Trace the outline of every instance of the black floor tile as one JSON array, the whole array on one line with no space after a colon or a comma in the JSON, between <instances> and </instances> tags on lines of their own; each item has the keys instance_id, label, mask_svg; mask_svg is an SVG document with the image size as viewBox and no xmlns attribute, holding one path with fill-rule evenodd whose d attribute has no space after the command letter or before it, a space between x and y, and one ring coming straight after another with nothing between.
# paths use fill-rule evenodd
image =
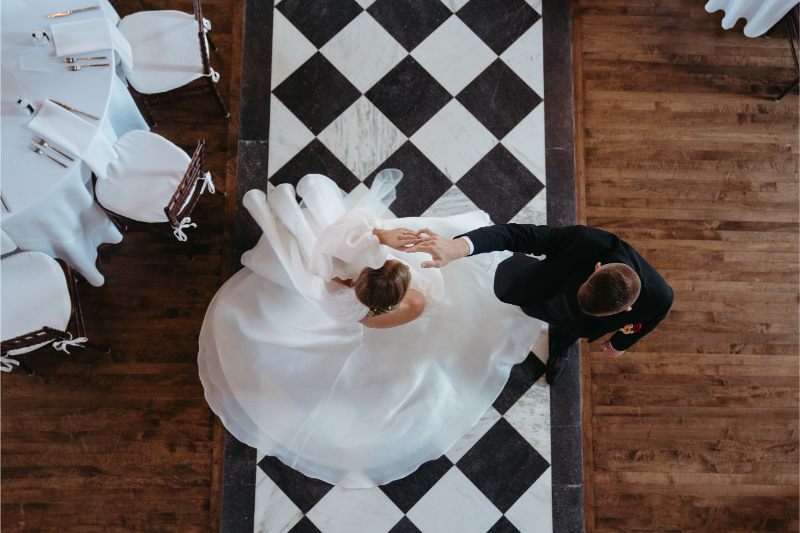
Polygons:
<instances>
[{"instance_id":1,"label":"black floor tile","mask_svg":"<svg viewBox=\"0 0 800 533\"><path fill-rule=\"evenodd\" d=\"M304 516L288 533L322 533L308 518Z\"/></svg>"},{"instance_id":2,"label":"black floor tile","mask_svg":"<svg viewBox=\"0 0 800 533\"><path fill-rule=\"evenodd\" d=\"M307 513L333 488L331 484L306 476L287 466L278 459L271 456L266 456L257 464L265 473L303 513ZM307 531L302 529L300 531Z\"/></svg>"},{"instance_id":3,"label":"black floor tile","mask_svg":"<svg viewBox=\"0 0 800 533\"><path fill-rule=\"evenodd\" d=\"M375 176L381 171L388 168L395 168L403 172L403 177L396 189L397 193L397 198L390 207L391 211L398 217L404 217L419 216L426 210L448 190L452 187L453 183L408 140L364 181L365 185L371 186Z\"/></svg>"},{"instance_id":4,"label":"black floor tile","mask_svg":"<svg viewBox=\"0 0 800 533\"><path fill-rule=\"evenodd\" d=\"M367 9L368 13L390 33L406 50L410 52L441 25L453 13L438 0L378 0Z\"/></svg>"},{"instance_id":5,"label":"black floor tile","mask_svg":"<svg viewBox=\"0 0 800 533\"><path fill-rule=\"evenodd\" d=\"M300 179L308 174L316 173L325 175L335 182L343 190L349 193L360 183L357 177L332 153L318 139L314 139L288 162L281 167L269 180L272 184L277 186L282 183L289 183L296 186Z\"/></svg>"},{"instance_id":6,"label":"black floor tile","mask_svg":"<svg viewBox=\"0 0 800 533\"><path fill-rule=\"evenodd\" d=\"M520 77L501 60L497 59L455 97L496 137L501 140L538 105L542 102L541 97L534 92Z\"/></svg>"},{"instance_id":7,"label":"black floor tile","mask_svg":"<svg viewBox=\"0 0 800 533\"><path fill-rule=\"evenodd\" d=\"M421 533L419 529L405 516L387 533Z\"/></svg>"},{"instance_id":8,"label":"black floor tile","mask_svg":"<svg viewBox=\"0 0 800 533\"><path fill-rule=\"evenodd\" d=\"M487 212L495 224L505 224L512 218L532 199L543 189L544 185L501 144L497 144L492 150L457 182L459 189L481 209Z\"/></svg>"},{"instance_id":9,"label":"black floor tile","mask_svg":"<svg viewBox=\"0 0 800 533\"><path fill-rule=\"evenodd\" d=\"M322 131L362 95L324 56L318 52L280 84L272 93L317 136Z\"/></svg>"},{"instance_id":10,"label":"black floor tile","mask_svg":"<svg viewBox=\"0 0 800 533\"><path fill-rule=\"evenodd\" d=\"M450 469L454 465L447 457L443 456L438 459L423 464L414 472L406 477L379 487L403 513L407 513Z\"/></svg>"},{"instance_id":11,"label":"black floor tile","mask_svg":"<svg viewBox=\"0 0 800 533\"><path fill-rule=\"evenodd\" d=\"M530 352L525 361L512 367L509 379L503 390L493 404L493 407L501 414L505 414L541 377L545 373L546 367L536 355Z\"/></svg>"},{"instance_id":12,"label":"black floor tile","mask_svg":"<svg viewBox=\"0 0 800 533\"><path fill-rule=\"evenodd\" d=\"M504 514L550 466L548 462L502 417L456 464L463 474Z\"/></svg>"},{"instance_id":13,"label":"black floor tile","mask_svg":"<svg viewBox=\"0 0 800 533\"><path fill-rule=\"evenodd\" d=\"M362 12L363 10L355 0L283 0L276 7L308 40L318 48L323 46Z\"/></svg>"},{"instance_id":14,"label":"black floor tile","mask_svg":"<svg viewBox=\"0 0 800 533\"><path fill-rule=\"evenodd\" d=\"M526 31L538 21L540 17L536 11L524 0L472 0L458 11L457 16L497 54L500 55Z\"/></svg>"},{"instance_id":15,"label":"black floor tile","mask_svg":"<svg viewBox=\"0 0 800 533\"><path fill-rule=\"evenodd\" d=\"M520 533L518 529L504 516L486 533Z\"/></svg>"},{"instance_id":16,"label":"black floor tile","mask_svg":"<svg viewBox=\"0 0 800 533\"><path fill-rule=\"evenodd\" d=\"M413 57L407 56L364 95L409 138L453 98Z\"/></svg>"}]
</instances>

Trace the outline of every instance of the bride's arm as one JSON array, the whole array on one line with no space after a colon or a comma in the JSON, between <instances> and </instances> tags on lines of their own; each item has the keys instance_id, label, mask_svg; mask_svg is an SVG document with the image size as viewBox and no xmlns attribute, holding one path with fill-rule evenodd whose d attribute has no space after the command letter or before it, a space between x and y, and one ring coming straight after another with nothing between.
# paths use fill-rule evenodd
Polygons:
<instances>
[{"instance_id":1,"label":"bride's arm","mask_svg":"<svg viewBox=\"0 0 800 533\"><path fill-rule=\"evenodd\" d=\"M388 313L372 317L367 317L359 321L359 322L367 327L384 329L399 326L410 322L419 317L425 309L425 300L422 294L416 290L410 289L396 309Z\"/></svg>"}]
</instances>

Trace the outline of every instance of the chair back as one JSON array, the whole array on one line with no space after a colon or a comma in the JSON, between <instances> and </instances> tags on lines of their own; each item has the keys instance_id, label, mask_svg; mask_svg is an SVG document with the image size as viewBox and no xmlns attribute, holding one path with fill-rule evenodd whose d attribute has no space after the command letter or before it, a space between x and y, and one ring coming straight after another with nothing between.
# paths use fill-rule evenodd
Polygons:
<instances>
[{"instance_id":1,"label":"chair back","mask_svg":"<svg viewBox=\"0 0 800 533\"><path fill-rule=\"evenodd\" d=\"M167 205L164 209L166 215L173 228L179 228L183 219L191 214L198 201L202 191L203 186L197 186L198 179L204 178L205 173L204 168L204 151L205 139L200 139L194 154L187 170L178 188ZM199 0L195 0L196 4L199 4Z\"/></svg>"},{"instance_id":2,"label":"chair back","mask_svg":"<svg viewBox=\"0 0 800 533\"><path fill-rule=\"evenodd\" d=\"M204 21L202 14L201 0L193 0L193 6L194 14L199 26L199 42L204 74L209 76L211 73L210 61L206 44Z\"/></svg>"},{"instance_id":3,"label":"chair back","mask_svg":"<svg viewBox=\"0 0 800 533\"><path fill-rule=\"evenodd\" d=\"M795 47L800 48L800 30L798 26L800 26L800 7L795 5L787 14L784 18L784 21L794 63L798 76L800 76L800 63L798 60L798 55L800 51Z\"/></svg>"}]
</instances>

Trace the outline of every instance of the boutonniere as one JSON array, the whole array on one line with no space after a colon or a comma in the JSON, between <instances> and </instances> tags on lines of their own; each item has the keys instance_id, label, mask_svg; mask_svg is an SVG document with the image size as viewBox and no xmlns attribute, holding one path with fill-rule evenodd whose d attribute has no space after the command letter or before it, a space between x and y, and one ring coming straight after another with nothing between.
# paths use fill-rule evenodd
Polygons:
<instances>
[{"instance_id":1,"label":"boutonniere","mask_svg":"<svg viewBox=\"0 0 800 533\"><path fill-rule=\"evenodd\" d=\"M639 323L635 323L631 324L628 324L618 330L626 334L634 334L640 331L643 324Z\"/></svg>"}]
</instances>

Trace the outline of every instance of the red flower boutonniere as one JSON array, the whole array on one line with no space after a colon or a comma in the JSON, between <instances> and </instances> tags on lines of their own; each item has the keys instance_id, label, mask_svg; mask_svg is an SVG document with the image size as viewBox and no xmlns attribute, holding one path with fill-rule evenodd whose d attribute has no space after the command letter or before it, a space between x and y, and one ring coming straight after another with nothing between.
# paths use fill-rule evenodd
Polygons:
<instances>
[{"instance_id":1,"label":"red flower boutonniere","mask_svg":"<svg viewBox=\"0 0 800 533\"><path fill-rule=\"evenodd\" d=\"M640 331L643 324L639 323L635 323L631 324L628 324L618 330L626 334L634 334Z\"/></svg>"}]
</instances>

